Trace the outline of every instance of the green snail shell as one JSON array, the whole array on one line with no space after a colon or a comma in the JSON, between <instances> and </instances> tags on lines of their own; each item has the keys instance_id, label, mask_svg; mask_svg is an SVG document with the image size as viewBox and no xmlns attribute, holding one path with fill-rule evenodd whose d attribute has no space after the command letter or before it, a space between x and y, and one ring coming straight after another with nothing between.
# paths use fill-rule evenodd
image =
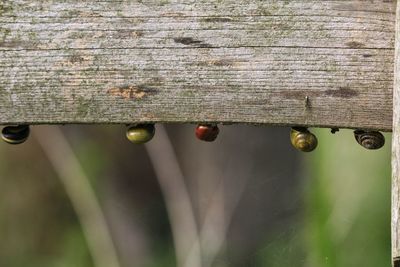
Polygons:
<instances>
[{"instance_id":1,"label":"green snail shell","mask_svg":"<svg viewBox=\"0 0 400 267\"><path fill-rule=\"evenodd\" d=\"M129 141L136 144L143 144L151 140L155 134L155 129L154 124L140 124L138 125L134 125L129 127L126 132L126 135Z\"/></svg>"}]
</instances>

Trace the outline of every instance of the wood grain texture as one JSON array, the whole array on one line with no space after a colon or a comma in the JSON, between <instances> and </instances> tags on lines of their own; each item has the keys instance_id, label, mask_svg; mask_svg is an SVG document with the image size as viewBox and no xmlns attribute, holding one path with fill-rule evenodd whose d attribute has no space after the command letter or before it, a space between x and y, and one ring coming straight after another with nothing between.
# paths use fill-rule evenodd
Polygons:
<instances>
[{"instance_id":1,"label":"wood grain texture","mask_svg":"<svg viewBox=\"0 0 400 267\"><path fill-rule=\"evenodd\" d=\"M400 267L400 191L400 0L397 1L396 29L395 48L395 63L394 78L393 101L393 123L392 146L392 210L391 219L392 251L393 267Z\"/></svg>"},{"instance_id":2,"label":"wood grain texture","mask_svg":"<svg viewBox=\"0 0 400 267\"><path fill-rule=\"evenodd\" d=\"M168 0L118 1L92 1L58 0L50 1L0 0L0 124L35 123L120 123L147 122L217 122L234 123L238 122L263 124L376 129L390 131L392 127L392 102L394 47L395 2L382 0L370 1L258 1L254 0L232 1L205 0L189 1Z\"/></svg>"}]
</instances>

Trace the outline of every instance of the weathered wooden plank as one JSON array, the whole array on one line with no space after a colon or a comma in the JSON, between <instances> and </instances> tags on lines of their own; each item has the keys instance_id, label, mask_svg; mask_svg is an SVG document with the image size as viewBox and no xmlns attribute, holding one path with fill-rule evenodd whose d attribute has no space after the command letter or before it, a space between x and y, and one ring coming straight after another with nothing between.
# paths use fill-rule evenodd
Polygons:
<instances>
[{"instance_id":1,"label":"weathered wooden plank","mask_svg":"<svg viewBox=\"0 0 400 267\"><path fill-rule=\"evenodd\" d=\"M393 123L392 146L392 215L391 219L392 251L393 267L400 267L400 193L400 0L397 0L397 7L396 24L395 28L396 32L395 45L395 63L394 78L393 101Z\"/></svg>"},{"instance_id":2,"label":"weathered wooden plank","mask_svg":"<svg viewBox=\"0 0 400 267\"><path fill-rule=\"evenodd\" d=\"M392 99L395 5L395 1L258 1L254 0L236 1L155 1L82 1L68 0L44 1L0 0L0 124L31 123L127 123L144 121L161 122L236 122L378 129L390 131L392 126Z\"/></svg>"}]
</instances>

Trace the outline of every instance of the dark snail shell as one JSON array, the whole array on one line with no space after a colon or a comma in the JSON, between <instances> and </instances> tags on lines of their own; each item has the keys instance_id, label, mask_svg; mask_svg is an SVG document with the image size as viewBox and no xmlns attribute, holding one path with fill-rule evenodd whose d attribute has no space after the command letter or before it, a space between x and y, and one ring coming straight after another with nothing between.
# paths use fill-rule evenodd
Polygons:
<instances>
[{"instance_id":1,"label":"dark snail shell","mask_svg":"<svg viewBox=\"0 0 400 267\"><path fill-rule=\"evenodd\" d=\"M17 126L7 126L2 129L2 133L1 136L3 140L9 144L20 144L26 141L29 136L30 130L28 125L21 125Z\"/></svg>"},{"instance_id":2,"label":"dark snail shell","mask_svg":"<svg viewBox=\"0 0 400 267\"><path fill-rule=\"evenodd\" d=\"M214 141L217 137L219 133L219 129L217 125L205 124L199 124L196 128L195 133L197 138L203 141L210 142Z\"/></svg>"},{"instance_id":3,"label":"dark snail shell","mask_svg":"<svg viewBox=\"0 0 400 267\"><path fill-rule=\"evenodd\" d=\"M318 141L315 135L311 133L308 129L300 127L295 127L291 129L290 135L290 139L293 146L297 149L304 152L310 152L314 150L317 146L318 145Z\"/></svg>"},{"instance_id":4,"label":"dark snail shell","mask_svg":"<svg viewBox=\"0 0 400 267\"><path fill-rule=\"evenodd\" d=\"M154 124L141 124L137 125L134 125L129 127L126 132L126 137L127 135L128 140L135 144L143 144L149 141L154 137L155 133L155 129Z\"/></svg>"},{"instance_id":5,"label":"dark snail shell","mask_svg":"<svg viewBox=\"0 0 400 267\"><path fill-rule=\"evenodd\" d=\"M376 131L372 131L356 130L355 132L354 130L354 135L357 142L362 146L367 149L374 150L378 149L384 146L385 142L385 138L384 137L381 133Z\"/></svg>"}]
</instances>

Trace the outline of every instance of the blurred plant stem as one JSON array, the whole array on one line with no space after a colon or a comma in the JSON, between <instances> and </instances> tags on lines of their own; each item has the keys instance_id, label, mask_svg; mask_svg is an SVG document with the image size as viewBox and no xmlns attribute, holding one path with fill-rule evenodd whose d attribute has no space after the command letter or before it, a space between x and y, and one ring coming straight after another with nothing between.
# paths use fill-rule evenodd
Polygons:
<instances>
[{"instance_id":1,"label":"blurred plant stem","mask_svg":"<svg viewBox=\"0 0 400 267\"><path fill-rule=\"evenodd\" d=\"M157 125L157 136L150 142L146 144L146 148L153 166L165 200L172 230L178 266L183 267L193 267L197 266L207 267L212 266L215 260L225 244L227 232L235 210L247 185L247 179L242 179L238 185L236 192L230 192L235 196L228 205L225 205L225 188L224 181L221 179L209 193L209 203L205 211L203 223L200 224L200 231L196 222L195 213L185 180L172 144L165 129L162 125ZM242 165L240 173L245 174L249 173L254 164L251 163ZM225 172L228 177L238 173L231 173L230 170L235 170L234 165L238 163L233 161L228 164L227 170ZM205 170L203 174L206 176L216 174Z\"/></svg>"},{"instance_id":2,"label":"blurred plant stem","mask_svg":"<svg viewBox=\"0 0 400 267\"><path fill-rule=\"evenodd\" d=\"M33 128L33 134L49 160L63 185L77 215L83 230L90 251L93 258L94 265L97 267L118 267L120 266L115 248L103 213L94 191L89 181L71 147L59 127L53 126L49 127L37 127Z\"/></svg>"},{"instance_id":3,"label":"blurred plant stem","mask_svg":"<svg viewBox=\"0 0 400 267\"><path fill-rule=\"evenodd\" d=\"M243 177L236 186L236 190L230 189L231 197L229 203L226 203L225 196L225 189L226 190L223 179L220 181L217 187L214 191L210 200L210 204L207 208L203 224L201 225L200 238L201 248L202 246L203 257L205 260L204 267L212 266L219 253L223 250L226 241L226 237L235 211L247 186L248 180L248 174L251 173L251 169L254 167L252 161L243 161L239 172L235 167L238 163L233 160L229 160L229 163L224 171L227 178L236 175Z\"/></svg>"},{"instance_id":4,"label":"blurred plant stem","mask_svg":"<svg viewBox=\"0 0 400 267\"><path fill-rule=\"evenodd\" d=\"M165 201L173 236L178 267L202 267L201 251L197 226L191 200L185 183L184 178L171 142L163 125L157 125L157 136L150 142L145 145L149 156L157 177Z\"/></svg>"}]
</instances>

